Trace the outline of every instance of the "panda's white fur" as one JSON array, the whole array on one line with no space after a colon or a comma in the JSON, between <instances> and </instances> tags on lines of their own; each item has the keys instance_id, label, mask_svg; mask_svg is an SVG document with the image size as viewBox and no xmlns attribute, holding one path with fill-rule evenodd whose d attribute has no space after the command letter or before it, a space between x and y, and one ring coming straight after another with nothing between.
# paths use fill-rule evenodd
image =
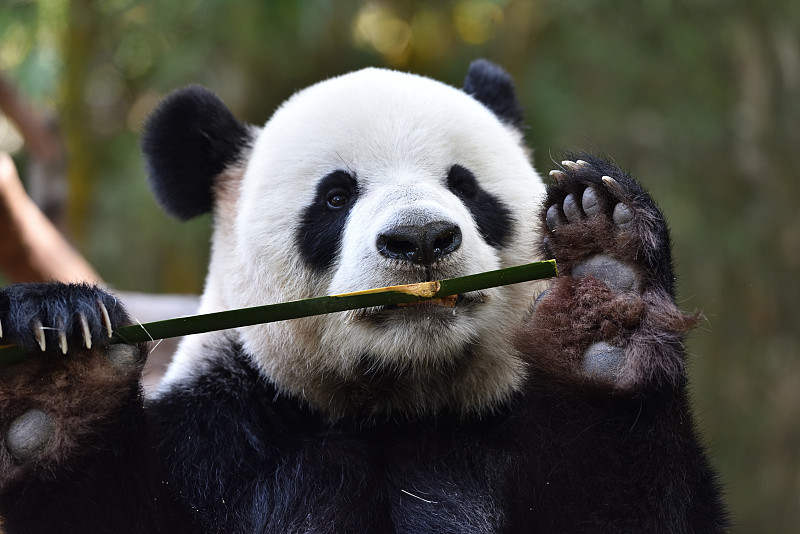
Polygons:
<instances>
[{"instance_id":1,"label":"panda's white fur","mask_svg":"<svg viewBox=\"0 0 800 534\"><path fill-rule=\"evenodd\" d=\"M517 129L500 121L491 111L462 91L424 77L380 69L366 69L312 85L286 101L256 135L252 149L217 182L212 256L200 312L251 306L390 285L461 276L534 261L537 230L534 218L545 188L531 164ZM426 413L448 408L465 413L490 409L521 385L526 368L510 344L510 332L528 311L536 288L531 284L519 284L470 295L478 302L470 312L434 306L410 307L383 313L379 324L365 316L371 312L345 312L238 329L238 338L259 369L283 391L336 418L352 409L343 384L364 381L361 356L371 354L374 366L417 377L403 387L412 389L366 409L374 413ZM294 244L303 209L312 201L318 180L340 169L357 178L359 196L348 217L337 256L331 268L321 272L308 267ZM380 255L374 243L382 229L404 222L449 221L461 227L463 244L456 251L434 264L430 271ZM483 188L510 209L513 232L502 247L491 247L482 237L470 212L445 184L447 172L455 163L471 170ZM181 346L160 387L163 392L190 379L212 353L202 349L220 334L211 333L187 339ZM446 373L446 379L426 381L427 375Z\"/></svg>"}]
</instances>

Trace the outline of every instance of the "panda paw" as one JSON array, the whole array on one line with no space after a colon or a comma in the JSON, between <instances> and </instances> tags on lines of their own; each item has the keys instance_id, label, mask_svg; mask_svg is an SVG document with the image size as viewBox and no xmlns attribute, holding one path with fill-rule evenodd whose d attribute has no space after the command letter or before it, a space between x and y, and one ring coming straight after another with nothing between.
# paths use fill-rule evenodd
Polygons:
<instances>
[{"instance_id":1,"label":"panda paw","mask_svg":"<svg viewBox=\"0 0 800 534\"><path fill-rule=\"evenodd\" d=\"M31 473L42 473L96 446L102 430L117 412L139 395L139 380L144 361L146 347L142 345L109 345L110 332L130 321L122 305L111 295L93 286L55 283L51 284L17 284L0 290L0 345L15 344L28 352L27 358L17 362L0 361L0 493L15 480L31 479Z\"/></svg>"},{"instance_id":2,"label":"panda paw","mask_svg":"<svg viewBox=\"0 0 800 534\"><path fill-rule=\"evenodd\" d=\"M557 259L560 275L551 288L538 297L531 319L518 338L518 347L530 357L531 365L542 367L548 374L582 387L634 391L653 383L680 383L684 375L682 336L696 322L697 316L686 316L675 307L669 234L663 216L651 198L635 180L607 161L588 155L562 162L561 168L550 173L555 182L548 190L546 202L540 214L543 239L541 245L544 256Z\"/></svg>"},{"instance_id":3,"label":"panda paw","mask_svg":"<svg viewBox=\"0 0 800 534\"><path fill-rule=\"evenodd\" d=\"M93 286L79 284L43 283L39 284L18 284L10 286L0 291L0 341L4 344L15 344L33 353L58 354L65 355L80 349L88 349L107 342L115 328L129 321L127 315L115 297Z\"/></svg>"},{"instance_id":4,"label":"panda paw","mask_svg":"<svg viewBox=\"0 0 800 534\"><path fill-rule=\"evenodd\" d=\"M647 288L656 287L672 295L674 289L669 236L664 217L649 195L636 180L605 160L588 155L583 155L574 161L564 160L561 168L550 173L555 182L548 190L546 205L542 215L545 236L542 243L545 254L558 260L560 272L578 277L591 275L604 280L608 284L618 290L640 292Z\"/></svg>"}]
</instances>

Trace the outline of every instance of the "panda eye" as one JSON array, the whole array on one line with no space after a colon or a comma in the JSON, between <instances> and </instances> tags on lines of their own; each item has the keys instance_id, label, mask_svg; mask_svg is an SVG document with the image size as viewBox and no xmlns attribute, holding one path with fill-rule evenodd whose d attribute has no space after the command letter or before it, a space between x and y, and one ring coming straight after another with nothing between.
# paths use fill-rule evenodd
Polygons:
<instances>
[{"instance_id":1,"label":"panda eye","mask_svg":"<svg viewBox=\"0 0 800 534\"><path fill-rule=\"evenodd\" d=\"M337 210L342 208L347 205L350 199L350 196L348 192L342 189L335 189L330 191L326 197L326 201L328 208L333 210Z\"/></svg>"},{"instance_id":2,"label":"panda eye","mask_svg":"<svg viewBox=\"0 0 800 534\"><path fill-rule=\"evenodd\" d=\"M475 177L469 170L459 165L454 165L450 170L447 177L447 186L456 195L463 199L473 199L477 194L478 189Z\"/></svg>"}]
</instances>

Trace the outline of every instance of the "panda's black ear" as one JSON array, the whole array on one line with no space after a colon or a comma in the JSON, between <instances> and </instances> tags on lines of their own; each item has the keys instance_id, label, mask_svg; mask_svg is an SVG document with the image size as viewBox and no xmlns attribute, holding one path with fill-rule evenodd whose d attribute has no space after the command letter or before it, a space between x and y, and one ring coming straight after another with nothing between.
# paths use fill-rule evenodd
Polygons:
<instances>
[{"instance_id":1,"label":"panda's black ear","mask_svg":"<svg viewBox=\"0 0 800 534\"><path fill-rule=\"evenodd\" d=\"M501 67L485 59L478 59L471 63L465 80L463 90L492 111L501 121L521 130L523 126L523 112L516 95L513 81L510 75Z\"/></svg>"},{"instance_id":2,"label":"panda's black ear","mask_svg":"<svg viewBox=\"0 0 800 534\"><path fill-rule=\"evenodd\" d=\"M199 86L191 86L175 91L161 101L146 121L141 141L149 182L157 201L169 214L184 220L209 212L213 205L213 187L215 180L225 169L239 160L253 140L253 130L237 120L217 96L207 89Z\"/></svg>"}]
</instances>

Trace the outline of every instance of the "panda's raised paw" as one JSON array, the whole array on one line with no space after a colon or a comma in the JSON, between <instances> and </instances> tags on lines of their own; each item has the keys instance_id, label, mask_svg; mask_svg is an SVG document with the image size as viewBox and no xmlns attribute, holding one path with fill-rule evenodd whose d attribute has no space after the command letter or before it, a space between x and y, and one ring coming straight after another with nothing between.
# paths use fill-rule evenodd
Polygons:
<instances>
[{"instance_id":1,"label":"panda's raised paw","mask_svg":"<svg viewBox=\"0 0 800 534\"><path fill-rule=\"evenodd\" d=\"M675 307L669 235L662 215L650 197L635 180L607 161L588 155L562 161L560 168L549 173L554 180L540 214L543 253L559 262L559 276L548 291L537 299L531 319L518 338L518 347L545 372L542 376L556 376L580 388L592 390L637 391L652 381L678 383L683 373L682 337L698 317L684 315Z\"/></svg>"}]
</instances>

